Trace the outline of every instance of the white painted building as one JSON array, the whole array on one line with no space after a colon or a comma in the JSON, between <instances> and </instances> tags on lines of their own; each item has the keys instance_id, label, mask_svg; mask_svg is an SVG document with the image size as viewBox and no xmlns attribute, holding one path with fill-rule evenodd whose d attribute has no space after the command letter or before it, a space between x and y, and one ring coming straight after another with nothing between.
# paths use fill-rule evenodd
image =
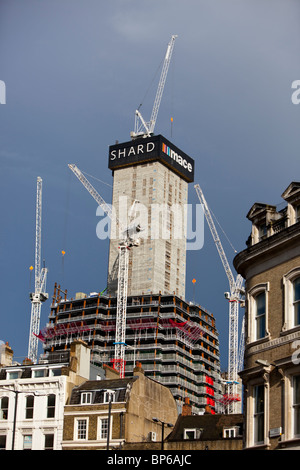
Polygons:
<instances>
[{"instance_id":1,"label":"white painted building","mask_svg":"<svg viewBox=\"0 0 300 470\"><path fill-rule=\"evenodd\" d=\"M23 450L27 449L38 450L61 450L61 445L63 433L64 408L74 385L78 385L89 378L90 370L90 358L89 349L86 344L80 341L72 343L71 352L51 353L38 364L18 364L5 366L0 369L0 450Z\"/></svg>"}]
</instances>

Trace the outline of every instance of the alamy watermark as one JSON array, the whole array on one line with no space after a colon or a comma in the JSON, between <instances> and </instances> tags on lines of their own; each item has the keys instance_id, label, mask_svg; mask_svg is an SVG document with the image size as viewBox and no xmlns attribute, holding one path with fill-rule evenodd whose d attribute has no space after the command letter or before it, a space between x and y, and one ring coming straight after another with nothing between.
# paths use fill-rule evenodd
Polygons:
<instances>
[{"instance_id":1,"label":"alamy watermark","mask_svg":"<svg viewBox=\"0 0 300 470\"><path fill-rule=\"evenodd\" d=\"M297 340L292 343L292 348L295 349L297 349L293 352L292 357L292 363L296 365L299 365L300 363L300 340Z\"/></svg>"},{"instance_id":2,"label":"alamy watermark","mask_svg":"<svg viewBox=\"0 0 300 470\"><path fill-rule=\"evenodd\" d=\"M6 86L4 81L0 80L0 104L6 104Z\"/></svg>"},{"instance_id":3,"label":"alamy watermark","mask_svg":"<svg viewBox=\"0 0 300 470\"><path fill-rule=\"evenodd\" d=\"M127 196L120 196L118 204L118 212L114 206L110 205L111 213L109 216L99 205L95 214L101 218L97 225L96 230L97 237L102 240L107 239L120 241L128 235L134 239L147 240L155 240L159 239L168 240L177 240L186 239L186 250L198 250L202 248L204 243L204 212L202 204L172 204L174 205L153 203L147 206L139 202L133 205L129 203Z\"/></svg>"},{"instance_id":4,"label":"alamy watermark","mask_svg":"<svg viewBox=\"0 0 300 470\"><path fill-rule=\"evenodd\" d=\"M300 104L300 80L294 80L292 83L291 88L296 90L292 93L291 99L293 104L298 105L296 104Z\"/></svg>"}]
</instances>

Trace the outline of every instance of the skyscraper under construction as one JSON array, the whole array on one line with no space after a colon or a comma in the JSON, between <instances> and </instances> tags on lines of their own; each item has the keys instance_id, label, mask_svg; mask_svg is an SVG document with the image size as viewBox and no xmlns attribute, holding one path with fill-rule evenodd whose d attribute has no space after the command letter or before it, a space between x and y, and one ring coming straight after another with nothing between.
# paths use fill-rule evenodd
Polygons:
<instances>
[{"instance_id":1,"label":"skyscraper under construction","mask_svg":"<svg viewBox=\"0 0 300 470\"><path fill-rule=\"evenodd\" d=\"M201 306L185 300L186 252L186 208L188 197L188 184L194 180L194 160L187 155L162 136L158 135L140 138L111 146L109 150L109 166L114 176L112 206L116 211L117 217L127 223L130 216L130 208L138 209L132 214L141 228L139 245L131 249L129 255L127 300L125 362L125 375L131 374L136 360L140 361L147 375L171 388L180 412L185 397L189 398L195 413L201 413L208 409L213 413L217 410L220 391L220 368L218 336L214 316ZM71 339L80 337L91 346L93 361L98 364L113 364L116 327L118 275L118 233L111 235L107 290L104 294L94 293L87 294L77 293L74 299L60 296L61 291L56 287L47 327L42 331L45 351L68 349Z\"/></svg>"}]
</instances>

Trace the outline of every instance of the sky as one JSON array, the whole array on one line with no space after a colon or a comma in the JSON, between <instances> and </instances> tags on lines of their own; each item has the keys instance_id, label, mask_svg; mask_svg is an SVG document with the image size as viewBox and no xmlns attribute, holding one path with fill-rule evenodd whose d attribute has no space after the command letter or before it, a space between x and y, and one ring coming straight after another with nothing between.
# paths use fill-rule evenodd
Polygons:
<instances>
[{"instance_id":1,"label":"sky","mask_svg":"<svg viewBox=\"0 0 300 470\"><path fill-rule=\"evenodd\" d=\"M156 0L150 2L141 0L0 0L0 83L5 84L5 98L0 94L0 195L1 212L0 233L0 340L10 342L16 361L27 357L31 306L28 293L34 289L34 275L29 268L34 265L36 184L38 175L43 179L42 257L48 270L47 285L49 299L42 307L41 328L47 324L55 281L68 291L68 298L78 292L100 292L106 287L109 240L98 240L96 229L99 218L95 202L68 168L68 163L76 163L81 170L94 177L90 180L106 202L111 203L113 178L108 166L108 148L116 142L127 142L134 127L134 110L139 106L146 121L150 116L159 79L159 70L171 35L178 34L154 133L163 135L195 160L195 183L199 184L217 221L216 226L231 267L235 253L245 249L252 226L245 216L256 201L282 206L281 195L291 181L299 181L299 142L300 106L292 102L292 83L300 78L300 2L296 0ZM205 223L203 248L187 252L186 300L196 302L214 314L219 335L222 370L226 370L228 358L228 303L223 295L230 287L208 227ZM196 205L199 201L192 182L189 186L189 203Z\"/></svg>"}]
</instances>

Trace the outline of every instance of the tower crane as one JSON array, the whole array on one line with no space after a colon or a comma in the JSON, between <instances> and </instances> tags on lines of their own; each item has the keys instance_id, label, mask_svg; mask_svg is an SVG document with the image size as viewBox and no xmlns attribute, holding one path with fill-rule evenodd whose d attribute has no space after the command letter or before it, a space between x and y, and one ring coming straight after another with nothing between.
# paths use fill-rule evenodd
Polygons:
<instances>
[{"instance_id":1,"label":"tower crane","mask_svg":"<svg viewBox=\"0 0 300 470\"><path fill-rule=\"evenodd\" d=\"M48 299L48 294L45 292L46 286L47 268L43 267L41 270L41 233L42 211L42 180L39 176L37 179L36 214L36 230L35 253L35 292L30 293L31 307L31 316L29 338L28 357L34 364L37 360L38 350L38 337L40 325L41 304Z\"/></svg>"},{"instance_id":2,"label":"tower crane","mask_svg":"<svg viewBox=\"0 0 300 470\"><path fill-rule=\"evenodd\" d=\"M115 224L121 234L121 239L119 245L118 287L117 294L117 303L116 326L115 341L114 368L119 371L120 378L124 378L125 374L125 341L126 325L127 303L128 269L129 250L131 247L139 245L139 240L136 236L141 230L140 224L125 226L115 216L111 208L104 200L75 164L69 164L68 166L83 185L103 210Z\"/></svg>"},{"instance_id":3,"label":"tower crane","mask_svg":"<svg viewBox=\"0 0 300 470\"><path fill-rule=\"evenodd\" d=\"M169 43L168 44L166 52L160 78L151 116L149 122L146 122L138 108L135 112L135 125L134 130L131 134L131 138L134 139L138 137L149 137L153 135L158 113L162 97L167 75L170 63L175 41L178 35L172 35Z\"/></svg>"},{"instance_id":4,"label":"tower crane","mask_svg":"<svg viewBox=\"0 0 300 470\"><path fill-rule=\"evenodd\" d=\"M238 330L239 304L245 291L242 289L243 280L242 276L238 274L235 280L233 275L225 253L223 248L215 226L205 198L199 184L195 184L195 188L200 202L203 206L205 216L224 268L229 282L229 292L225 292L225 298L227 298L229 302L229 334L228 357L228 392L227 397L228 405L228 413L231 414L236 412L236 404L238 377Z\"/></svg>"}]
</instances>

